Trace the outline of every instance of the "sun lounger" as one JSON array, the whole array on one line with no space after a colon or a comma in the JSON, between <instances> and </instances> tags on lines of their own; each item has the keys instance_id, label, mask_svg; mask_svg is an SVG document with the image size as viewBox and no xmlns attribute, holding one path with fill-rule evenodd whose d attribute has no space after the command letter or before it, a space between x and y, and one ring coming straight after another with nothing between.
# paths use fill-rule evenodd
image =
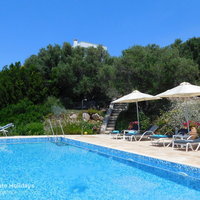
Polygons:
<instances>
[{"instance_id":1,"label":"sun lounger","mask_svg":"<svg viewBox=\"0 0 200 200\"><path fill-rule=\"evenodd\" d=\"M187 139L181 140L175 140L173 143L173 148L176 147L182 149L186 148L184 149L186 149L186 153L189 149L189 148L193 150L194 152L194 148L192 147L197 146L196 151L200 148L200 136L199 138L192 140L189 139L185 140Z\"/></svg>"},{"instance_id":2,"label":"sun lounger","mask_svg":"<svg viewBox=\"0 0 200 200\"><path fill-rule=\"evenodd\" d=\"M124 133L123 136L124 141L126 139L132 141L134 137L135 140L134 136L139 133L138 130L124 130L123 133Z\"/></svg>"},{"instance_id":3,"label":"sun lounger","mask_svg":"<svg viewBox=\"0 0 200 200\"><path fill-rule=\"evenodd\" d=\"M4 133L3 134L3 135L7 136L7 132L9 132L5 129L7 129L14 126L14 124L12 123L10 123L4 126L0 127L0 132Z\"/></svg>"},{"instance_id":4,"label":"sun lounger","mask_svg":"<svg viewBox=\"0 0 200 200\"><path fill-rule=\"evenodd\" d=\"M160 145L167 146L167 147L171 145L175 140L180 139L188 139L189 135L188 134L188 130L183 128L182 128L178 130L176 134L175 134L172 132L166 132L165 134L161 135L155 134L148 137L152 140L151 141L152 145Z\"/></svg>"},{"instance_id":5,"label":"sun lounger","mask_svg":"<svg viewBox=\"0 0 200 200\"><path fill-rule=\"evenodd\" d=\"M149 136L150 140L151 138L151 144L153 145L157 145L155 146L161 145L165 147L165 146L169 146L170 143L171 145L172 139L172 135L166 135L168 134L160 135L157 134Z\"/></svg>"},{"instance_id":6,"label":"sun lounger","mask_svg":"<svg viewBox=\"0 0 200 200\"><path fill-rule=\"evenodd\" d=\"M125 134L132 134L133 132L136 133L138 133L134 131L138 131L138 122L136 121L132 122L130 122L129 125L129 129L127 130L121 130L123 131L115 130L111 131L111 132L110 134L113 139L125 139Z\"/></svg>"},{"instance_id":7,"label":"sun lounger","mask_svg":"<svg viewBox=\"0 0 200 200\"><path fill-rule=\"evenodd\" d=\"M123 132L122 132L118 130L114 130L110 132L110 135L112 139L122 139L123 137Z\"/></svg>"},{"instance_id":8,"label":"sun lounger","mask_svg":"<svg viewBox=\"0 0 200 200\"><path fill-rule=\"evenodd\" d=\"M200 148L200 141L199 143L195 151L198 151Z\"/></svg>"},{"instance_id":9,"label":"sun lounger","mask_svg":"<svg viewBox=\"0 0 200 200\"><path fill-rule=\"evenodd\" d=\"M137 140L140 141L145 138L149 138L149 136L155 134L155 132L159 127L156 125L154 125L149 128L149 129L144 132L137 132L130 134L131 133L126 133L124 137L127 139L130 139L132 142L133 138L136 142Z\"/></svg>"}]
</instances>

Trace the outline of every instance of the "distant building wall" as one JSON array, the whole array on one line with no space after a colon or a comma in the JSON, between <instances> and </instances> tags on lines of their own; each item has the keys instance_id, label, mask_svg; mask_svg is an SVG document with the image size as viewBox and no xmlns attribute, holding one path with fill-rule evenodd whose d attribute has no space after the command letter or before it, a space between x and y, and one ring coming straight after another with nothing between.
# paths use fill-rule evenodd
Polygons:
<instances>
[{"instance_id":1,"label":"distant building wall","mask_svg":"<svg viewBox=\"0 0 200 200\"><path fill-rule=\"evenodd\" d=\"M78 42L78 40L74 40L73 43L73 47L75 47L79 46L85 48L87 48L92 47L97 48L99 45L86 42ZM102 46L104 50L107 50L107 47L103 46Z\"/></svg>"}]
</instances>

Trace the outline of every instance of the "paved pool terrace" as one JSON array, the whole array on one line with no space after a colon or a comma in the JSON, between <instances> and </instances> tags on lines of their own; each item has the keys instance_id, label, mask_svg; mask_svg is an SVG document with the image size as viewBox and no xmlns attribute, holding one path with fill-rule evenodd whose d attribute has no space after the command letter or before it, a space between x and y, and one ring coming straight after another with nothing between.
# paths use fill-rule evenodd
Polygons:
<instances>
[{"instance_id":1,"label":"paved pool terrace","mask_svg":"<svg viewBox=\"0 0 200 200\"><path fill-rule=\"evenodd\" d=\"M192 151L186 152L182 150L175 150L171 147L153 146L152 146L150 141L135 141L131 142L129 141L112 139L109 135L64 135L66 136L61 135L57 137L64 137L64 138L91 144L123 151L127 152L141 155L146 156L163 160L177 163L191 166L200 168L200 151ZM13 137L0 137L0 140L9 139L13 139L22 138L20 139L29 138L38 138L54 137L52 136L15 136ZM1 140L0 143L1 145Z\"/></svg>"}]
</instances>

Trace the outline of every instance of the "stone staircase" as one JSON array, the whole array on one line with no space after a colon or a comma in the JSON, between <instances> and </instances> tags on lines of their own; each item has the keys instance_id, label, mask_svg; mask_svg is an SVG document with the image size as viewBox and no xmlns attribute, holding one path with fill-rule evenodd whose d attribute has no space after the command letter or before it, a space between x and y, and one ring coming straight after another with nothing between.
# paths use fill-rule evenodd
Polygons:
<instances>
[{"instance_id":1,"label":"stone staircase","mask_svg":"<svg viewBox=\"0 0 200 200\"><path fill-rule=\"evenodd\" d=\"M128 109L128 104L124 103L119 103L115 104L110 104L110 106L104 119L104 121L101 128L101 133L108 133L115 129L115 127L116 121L120 113L121 112Z\"/></svg>"}]
</instances>

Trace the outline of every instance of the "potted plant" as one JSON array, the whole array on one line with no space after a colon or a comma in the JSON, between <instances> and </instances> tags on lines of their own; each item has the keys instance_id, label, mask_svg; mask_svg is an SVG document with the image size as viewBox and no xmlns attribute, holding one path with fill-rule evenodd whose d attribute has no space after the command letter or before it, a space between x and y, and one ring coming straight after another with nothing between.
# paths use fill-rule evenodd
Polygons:
<instances>
[{"instance_id":1,"label":"potted plant","mask_svg":"<svg viewBox=\"0 0 200 200\"><path fill-rule=\"evenodd\" d=\"M191 137L192 139L196 139L198 136L198 127L199 123L197 122L195 122L189 121L189 126L191 131L190 132Z\"/></svg>"}]
</instances>

